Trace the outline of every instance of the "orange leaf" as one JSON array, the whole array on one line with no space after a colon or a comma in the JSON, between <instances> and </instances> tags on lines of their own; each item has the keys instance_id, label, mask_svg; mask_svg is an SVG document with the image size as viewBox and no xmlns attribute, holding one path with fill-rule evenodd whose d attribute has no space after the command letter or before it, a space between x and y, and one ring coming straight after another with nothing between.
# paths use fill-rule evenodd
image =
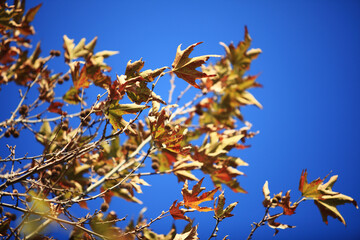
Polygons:
<instances>
[{"instance_id":1,"label":"orange leaf","mask_svg":"<svg viewBox=\"0 0 360 240\"><path fill-rule=\"evenodd\" d=\"M84 65L80 72L80 64L79 62L75 62L70 64L69 64L71 72L73 83L75 88L77 89L84 88L88 88L90 84L90 80L88 76L87 75L86 69L86 65Z\"/></svg>"},{"instance_id":2,"label":"orange leaf","mask_svg":"<svg viewBox=\"0 0 360 240\"><path fill-rule=\"evenodd\" d=\"M214 209L207 207L199 207L198 205L202 203L202 202L209 201L213 200L215 194L219 188L216 188L208 192L203 193L201 196L197 196L199 193L205 189L205 187L201 187L202 182L204 178L203 177L200 181L193 186L192 190L188 190L188 183L186 179L182 192L185 207L193 208L199 211L204 212L211 211Z\"/></svg>"}]
</instances>

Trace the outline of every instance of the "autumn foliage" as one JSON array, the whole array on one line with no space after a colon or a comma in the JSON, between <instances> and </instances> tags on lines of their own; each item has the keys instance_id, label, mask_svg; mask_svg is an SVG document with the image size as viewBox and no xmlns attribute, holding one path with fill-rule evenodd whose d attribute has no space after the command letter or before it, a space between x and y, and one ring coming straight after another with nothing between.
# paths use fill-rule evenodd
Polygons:
<instances>
[{"instance_id":1,"label":"autumn foliage","mask_svg":"<svg viewBox=\"0 0 360 240\"><path fill-rule=\"evenodd\" d=\"M13 202L0 201L0 235L8 239L46 239L55 235L52 231L44 232L52 222L71 230L70 239L92 239L96 237L106 239L198 239L197 223L189 216L189 212L212 212L215 219L214 230L208 234L209 239L216 236L219 225L225 218L231 218L238 202L226 203L224 186L239 194L248 192L240 185L239 177L245 174L238 168L249 165L237 156L236 150L248 149L246 141L258 133L251 130L251 124L245 120L240 109L248 105L262 106L250 92L252 88L261 87L256 76L246 75L253 61L262 51L250 47L251 39L246 26L243 40L236 45L221 43L225 50L224 56L214 55L196 56L196 48L201 42L193 44L182 50L181 44L176 50L172 66L163 66L154 70L145 68L144 60L128 61L125 72L113 79L108 75L112 68L106 64L106 58L118 53L117 51L94 51L97 37L88 42L84 39L77 43L67 35L63 37L63 50L53 50L44 57L39 43L33 49L30 44L31 37L35 32L31 23L42 5L36 6L25 12L25 1L15 1L14 5L1 1L0 18L1 46L0 61L0 85L13 84L21 89L20 100L15 110L0 122L0 138L21 138L24 132L30 132L43 147L43 151L33 156L15 157L15 146L8 146L9 155L1 157L0 199L11 198ZM291 203L290 190L284 195L279 193L271 197L268 182L263 186L265 215L260 222L252 225L248 239L252 238L256 229L266 223L278 233L279 229L294 227L277 221L281 215L294 215L304 201L313 200L326 224L329 215L346 224L336 206L350 202L357 208L356 200L332 190L338 176L331 177L326 183L324 179L318 179L308 183L306 169L300 176L299 190L302 196L300 200ZM142 186L149 186L143 176L173 174L183 186L180 199L173 199L155 219L147 219L141 211L137 220L130 220L111 211L111 204L125 200L141 204ZM151 224L164 218L187 221L188 225L181 231L172 228L167 234L152 232ZM168 100L156 94L158 79L170 77L171 87ZM67 70L64 74L48 68L48 63L53 59L62 55ZM179 101L189 88L197 88L197 94L186 104L178 105ZM178 96L174 96L175 81L185 81L190 85ZM88 209L88 214L79 218L74 215L71 207L78 204L81 208ZM86 96L89 88L98 89L99 93L94 102L88 102ZM95 199L102 199L102 204L96 209L89 209L88 202ZM212 179L213 189L205 189L202 185L204 178ZM64 94L56 88L63 83L68 89ZM37 91L37 96L34 100L27 96L29 91ZM121 228L116 224L120 221L128 221L127 227ZM144 162L152 167L152 172L145 171ZM213 64L206 64L210 57L214 60ZM274 208L281 210L276 213L269 213Z\"/></svg>"}]
</instances>

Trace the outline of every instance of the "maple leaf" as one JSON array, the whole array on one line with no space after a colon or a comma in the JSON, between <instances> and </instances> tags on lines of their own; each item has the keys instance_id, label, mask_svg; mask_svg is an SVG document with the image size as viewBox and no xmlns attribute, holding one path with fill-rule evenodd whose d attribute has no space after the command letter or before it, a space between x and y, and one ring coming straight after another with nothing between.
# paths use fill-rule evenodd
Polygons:
<instances>
[{"instance_id":1,"label":"maple leaf","mask_svg":"<svg viewBox=\"0 0 360 240\"><path fill-rule=\"evenodd\" d=\"M180 202L176 204L177 200L175 200L169 210L170 213L175 220L177 220L182 219L190 222L191 220L190 218L184 215L186 210L178 208L183 205L181 202Z\"/></svg>"},{"instance_id":2,"label":"maple leaf","mask_svg":"<svg viewBox=\"0 0 360 240\"><path fill-rule=\"evenodd\" d=\"M188 162L187 158L182 160L174 162L173 169L173 173L178 177L178 181L185 181L186 179L191 180L200 181L188 170L200 169L203 164L197 161L194 161Z\"/></svg>"},{"instance_id":3,"label":"maple leaf","mask_svg":"<svg viewBox=\"0 0 360 240\"><path fill-rule=\"evenodd\" d=\"M74 86L77 89L84 88L88 88L90 84L90 80L86 72L86 65L84 65L80 72L80 63L78 62L74 62L69 64L71 72L71 74Z\"/></svg>"},{"instance_id":4,"label":"maple leaf","mask_svg":"<svg viewBox=\"0 0 360 240\"><path fill-rule=\"evenodd\" d=\"M251 42L251 38L248 32L248 30L246 26L245 25L244 41L240 41L236 47L231 43L228 47L225 43L219 43L225 48L226 54L226 58L229 59L235 70L237 72L242 76L247 69L248 71L251 61L254 59L261 53L260 49L249 49Z\"/></svg>"},{"instance_id":5,"label":"maple leaf","mask_svg":"<svg viewBox=\"0 0 360 240\"><path fill-rule=\"evenodd\" d=\"M301 176L299 186L299 190L302 194L302 196L316 199L316 198L320 198L322 195L318 190L318 188L320 185L325 179L325 178L322 180L319 178L315 180L314 180L309 184L308 185L307 178L307 170L303 170Z\"/></svg>"},{"instance_id":6,"label":"maple leaf","mask_svg":"<svg viewBox=\"0 0 360 240\"><path fill-rule=\"evenodd\" d=\"M231 203L231 204L224 209L225 201L224 191L219 195L219 197L214 199L214 208L215 218L220 219L228 218L229 217L233 216L233 214L231 214L231 212L235 207L238 203L238 202ZM218 199L218 202L216 207L215 208L216 200Z\"/></svg>"},{"instance_id":7,"label":"maple leaf","mask_svg":"<svg viewBox=\"0 0 360 240\"><path fill-rule=\"evenodd\" d=\"M48 111L53 113L57 113L61 115L66 115L66 112L62 111L61 107L64 105L63 103L59 102L51 102L50 106L48 107Z\"/></svg>"},{"instance_id":8,"label":"maple leaf","mask_svg":"<svg viewBox=\"0 0 360 240\"><path fill-rule=\"evenodd\" d=\"M215 192L216 193L218 189L219 188L216 188L208 192L204 192L201 196L198 196L199 193L203 191L206 187L201 187L202 182L204 178L203 177L200 181L193 186L192 190L188 190L188 181L186 180L182 189L182 193L185 207L196 209L197 211L206 212L211 211L214 209L207 207L203 207L197 206L200 204L204 202L213 200Z\"/></svg>"},{"instance_id":9,"label":"maple leaf","mask_svg":"<svg viewBox=\"0 0 360 240\"><path fill-rule=\"evenodd\" d=\"M63 36L64 42L63 47L65 51L64 57L66 62L70 62L72 60L81 57L83 57L85 60L89 54L92 53L95 47L97 39L97 36L86 45L85 44L86 39L82 38L76 47L73 39L69 39L66 35Z\"/></svg>"},{"instance_id":10,"label":"maple leaf","mask_svg":"<svg viewBox=\"0 0 360 240\"><path fill-rule=\"evenodd\" d=\"M77 104L81 102L86 106L86 103L83 101L81 99L79 95L79 89L76 88L72 86L64 95L63 98L64 101L70 104L76 105Z\"/></svg>"},{"instance_id":11,"label":"maple leaf","mask_svg":"<svg viewBox=\"0 0 360 240\"><path fill-rule=\"evenodd\" d=\"M193 51L194 47L202 43L201 41L197 43L193 44L184 50L181 50L181 45L178 46L176 55L174 61L172 65L172 71L180 78L181 78L196 88L201 88L196 84L195 80L200 78L209 77L213 77L217 75L209 75L203 72L195 70L202 65L211 57L221 57L218 55L208 55L200 56L192 58L189 58L190 53Z\"/></svg>"},{"instance_id":12,"label":"maple leaf","mask_svg":"<svg viewBox=\"0 0 360 240\"><path fill-rule=\"evenodd\" d=\"M149 107L149 106L144 105L132 104L120 104L116 101L109 102L109 106L106 112L106 116L109 118L110 122L114 129L120 129L124 128L127 124L127 123L122 117L122 115L131 113L134 114ZM129 126L129 130L136 134L133 129Z\"/></svg>"},{"instance_id":13,"label":"maple leaf","mask_svg":"<svg viewBox=\"0 0 360 240\"><path fill-rule=\"evenodd\" d=\"M182 146L182 142L185 135L187 131L186 129L177 125L173 126L169 122L169 117L164 109L158 114L157 118L151 116L149 117L150 123L150 128L153 140L159 148L163 148L172 152L182 154L180 155L185 155L189 154L190 146Z\"/></svg>"},{"instance_id":14,"label":"maple leaf","mask_svg":"<svg viewBox=\"0 0 360 240\"><path fill-rule=\"evenodd\" d=\"M344 219L340 213L337 208L338 205L342 205L346 203L352 203L357 209L358 207L357 202L352 198L337 192L333 192L332 188L338 177L337 175L331 177L327 183L323 183L326 177L322 180L319 178L313 181L309 185L307 182L307 172L306 170L302 172L300 180L299 189L304 197L311 198L314 200L315 205L319 208L323 221L328 224L327 216L330 216L337 219L345 225L347 224Z\"/></svg>"}]
</instances>

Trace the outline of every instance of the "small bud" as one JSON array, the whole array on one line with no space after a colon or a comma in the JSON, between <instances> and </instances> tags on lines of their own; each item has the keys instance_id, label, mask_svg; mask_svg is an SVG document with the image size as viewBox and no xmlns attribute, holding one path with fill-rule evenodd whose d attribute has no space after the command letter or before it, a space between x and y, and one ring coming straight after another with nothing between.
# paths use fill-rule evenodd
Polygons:
<instances>
[{"instance_id":1,"label":"small bud","mask_svg":"<svg viewBox=\"0 0 360 240\"><path fill-rule=\"evenodd\" d=\"M59 78L57 82L57 83L61 85L62 84L64 83L64 79L63 78Z\"/></svg>"},{"instance_id":2,"label":"small bud","mask_svg":"<svg viewBox=\"0 0 360 240\"><path fill-rule=\"evenodd\" d=\"M66 76L65 74L63 78L66 82L67 81L71 78L70 77L67 73Z\"/></svg>"}]
</instances>

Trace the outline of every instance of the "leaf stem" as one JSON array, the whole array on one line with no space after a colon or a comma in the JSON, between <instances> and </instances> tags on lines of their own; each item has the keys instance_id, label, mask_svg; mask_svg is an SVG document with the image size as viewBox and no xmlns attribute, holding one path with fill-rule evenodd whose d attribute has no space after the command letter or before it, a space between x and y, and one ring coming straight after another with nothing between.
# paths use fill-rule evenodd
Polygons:
<instances>
[{"instance_id":1,"label":"leaf stem","mask_svg":"<svg viewBox=\"0 0 360 240\"><path fill-rule=\"evenodd\" d=\"M216 237L216 233L218 232L218 226L221 221L219 218L216 218L216 224L209 238L207 239L209 240L214 237Z\"/></svg>"}]
</instances>

